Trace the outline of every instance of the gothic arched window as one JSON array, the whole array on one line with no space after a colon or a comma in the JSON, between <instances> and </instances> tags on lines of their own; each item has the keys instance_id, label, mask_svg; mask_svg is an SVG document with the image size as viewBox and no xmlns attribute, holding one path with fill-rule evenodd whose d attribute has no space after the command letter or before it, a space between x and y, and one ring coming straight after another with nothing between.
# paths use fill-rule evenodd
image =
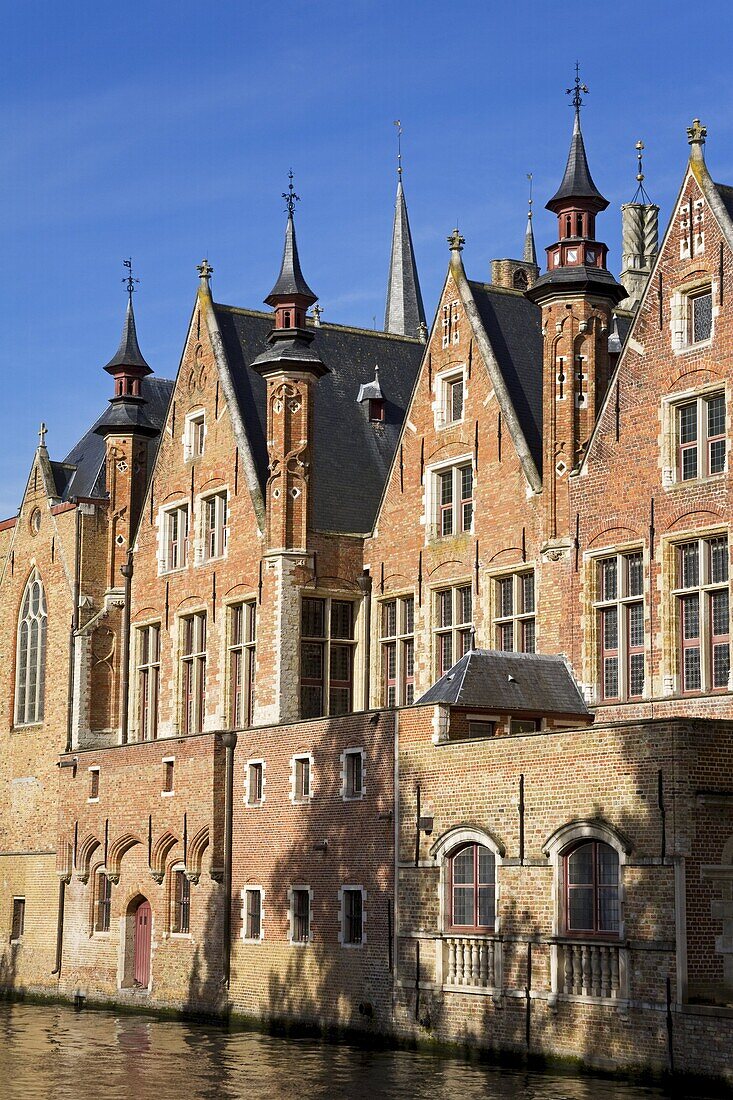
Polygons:
<instances>
[{"instance_id":1,"label":"gothic arched window","mask_svg":"<svg viewBox=\"0 0 733 1100\"><path fill-rule=\"evenodd\" d=\"M18 626L17 647L15 713L15 724L20 725L40 722L44 715L44 699L47 615L45 594L38 570L34 570L29 577L22 600Z\"/></svg>"}]
</instances>

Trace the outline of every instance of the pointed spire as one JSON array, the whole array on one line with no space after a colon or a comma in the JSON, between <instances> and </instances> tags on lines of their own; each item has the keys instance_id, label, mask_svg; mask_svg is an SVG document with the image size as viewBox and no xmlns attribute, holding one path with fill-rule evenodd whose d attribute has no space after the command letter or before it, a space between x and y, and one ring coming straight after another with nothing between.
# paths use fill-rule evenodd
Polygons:
<instances>
[{"instance_id":1,"label":"pointed spire","mask_svg":"<svg viewBox=\"0 0 733 1100\"><path fill-rule=\"evenodd\" d=\"M398 161L397 172L398 178L391 247L390 263L384 328L387 332L416 337L420 336L421 326L425 324L425 316L402 181L401 140L402 128L398 119L395 123L398 133Z\"/></svg>"},{"instance_id":2,"label":"pointed spire","mask_svg":"<svg viewBox=\"0 0 733 1100\"><path fill-rule=\"evenodd\" d=\"M608 202L601 194L594 183L589 169L580 122L580 109L582 105L581 92L588 93L587 86L580 83L577 64L574 88L567 89L567 93L573 95L572 103L575 113L573 130L568 158L563 179L557 192L546 204L547 209L556 212L571 199L582 199L597 212L606 209Z\"/></svg>"},{"instance_id":3,"label":"pointed spire","mask_svg":"<svg viewBox=\"0 0 733 1100\"><path fill-rule=\"evenodd\" d=\"M533 174L528 172L527 176L529 184L528 214L525 234L523 262L537 266L537 259L532 220L533 216L532 207L533 202L532 189Z\"/></svg>"},{"instance_id":4,"label":"pointed spire","mask_svg":"<svg viewBox=\"0 0 733 1100\"><path fill-rule=\"evenodd\" d=\"M113 376L115 384L114 396L110 400L110 407L93 428L100 435L135 433L148 436L158 435L158 430L149 419L144 410L146 401L141 391L142 380L153 372L140 351L136 330L132 298L137 280L132 277L132 260L125 260L124 265L128 270L128 274L123 280L126 286L128 300L120 344L114 357L105 365L104 370Z\"/></svg>"},{"instance_id":5,"label":"pointed spire","mask_svg":"<svg viewBox=\"0 0 733 1100\"><path fill-rule=\"evenodd\" d=\"M120 368L127 367L136 368L138 373L148 374L153 373L140 351L137 335L132 299L135 288L134 284L140 281L132 277L132 260L127 260L123 262L129 273L123 280L126 286L128 301L121 339L117 351L111 360L105 365L104 370L111 374L115 375L120 373Z\"/></svg>"},{"instance_id":6,"label":"pointed spire","mask_svg":"<svg viewBox=\"0 0 733 1100\"><path fill-rule=\"evenodd\" d=\"M299 197L294 191L292 169L289 174L289 187L282 197L286 200L288 215L282 261L279 275L265 303L273 306L277 305L278 299L295 295L307 301L303 304L310 305L317 301L317 297L309 287L303 275L300 265L294 223L294 209Z\"/></svg>"}]
</instances>

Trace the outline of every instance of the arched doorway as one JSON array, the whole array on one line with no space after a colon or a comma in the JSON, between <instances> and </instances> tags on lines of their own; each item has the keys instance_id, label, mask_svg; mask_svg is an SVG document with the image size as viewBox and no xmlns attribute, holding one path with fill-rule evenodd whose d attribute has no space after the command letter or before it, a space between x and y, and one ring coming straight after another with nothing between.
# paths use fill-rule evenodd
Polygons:
<instances>
[{"instance_id":1,"label":"arched doorway","mask_svg":"<svg viewBox=\"0 0 733 1100\"><path fill-rule=\"evenodd\" d=\"M143 898L138 904L134 914L133 953L133 976L135 984L145 988L149 985L150 973L152 913L149 901Z\"/></svg>"}]
</instances>

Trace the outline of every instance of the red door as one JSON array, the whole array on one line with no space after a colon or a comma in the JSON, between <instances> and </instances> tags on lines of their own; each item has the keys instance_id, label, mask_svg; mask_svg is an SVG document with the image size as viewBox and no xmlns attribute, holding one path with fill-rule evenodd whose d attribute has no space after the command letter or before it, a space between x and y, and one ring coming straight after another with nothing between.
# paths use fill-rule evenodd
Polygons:
<instances>
[{"instance_id":1,"label":"red door","mask_svg":"<svg viewBox=\"0 0 733 1100\"><path fill-rule=\"evenodd\" d=\"M146 900L141 902L137 909L135 916L134 945L134 979L137 984L147 987L149 983L150 973L151 929L152 916L150 903Z\"/></svg>"}]
</instances>

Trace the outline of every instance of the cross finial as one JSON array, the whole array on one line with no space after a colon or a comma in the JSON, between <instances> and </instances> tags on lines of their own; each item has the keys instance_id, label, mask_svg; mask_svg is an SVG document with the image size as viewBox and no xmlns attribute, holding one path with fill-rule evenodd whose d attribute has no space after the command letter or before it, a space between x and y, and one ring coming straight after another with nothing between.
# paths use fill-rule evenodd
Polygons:
<instances>
[{"instance_id":1,"label":"cross finial","mask_svg":"<svg viewBox=\"0 0 733 1100\"><path fill-rule=\"evenodd\" d=\"M315 327L320 327L321 323L320 319L323 312L323 308L319 304L315 304L312 309L313 319Z\"/></svg>"},{"instance_id":2,"label":"cross finial","mask_svg":"<svg viewBox=\"0 0 733 1100\"><path fill-rule=\"evenodd\" d=\"M39 447L45 447L45 438L48 430L46 426L45 422L41 422L40 427L38 434L39 438Z\"/></svg>"},{"instance_id":3,"label":"cross finial","mask_svg":"<svg viewBox=\"0 0 733 1100\"><path fill-rule=\"evenodd\" d=\"M529 182L528 212L528 218L531 219L532 217L533 193L533 173L527 173L527 178Z\"/></svg>"},{"instance_id":4,"label":"cross finial","mask_svg":"<svg viewBox=\"0 0 733 1100\"><path fill-rule=\"evenodd\" d=\"M451 252L461 252L465 243L465 238L460 233L459 229L456 227L447 239Z\"/></svg>"},{"instance_id":5,"label":"cross finial","mask_svg":"<svg viewBox=\"0 0 733 1100\"><path fill-rule=\"evenodd\" d=\"M395 120L393 125L397 128L398 147L397 166L398 178L401 178L402 171L401 156L401 141L402 129L400 120Z\"/></svg>"},{"instance_id":6,"label":"cross finial","mask_svg":"<svg viewBox=\"0 0 733 1100\"><path fill-rule=\"evenodd\" d=\"M201 263L196 267L199 274L199 278L208 286L210 278L213 273L214 269L209 263L207 258L204 258Z\"/></svg>"},{"instance_id":7,"label":"cross finial","mask_svg":"<svg viewBox=\"0 0 733 1100\"><path fill-rule=\"evenodd\" d=\"M135 285L141 281L137 278L133 278L132 269L132 262L131 258L123 260L123 266L127 269L128 273L122 280L125 285L130 301L135 289Z\"/></svg>"},{"instance_id":8,"label":"cross finial","mask_svg":"<svg viewBox=\"0 0 733 1100\"><path fill-rule=\"evenodd\" d=\"M289 183L287 192L282 193L282 197L285 199L288 213L292 218L296 202L300 201L300 197L294 191L292 167L289 172Z\"/></svg>"},{"instance_id":9,"label":"cross finial","mask_svg":"<svg viewBox=\"0 0 733 1100\"><path fill-rule=\"evenodd\" d=\"M581 82L579 74L579 62L576 61L575 69L576 73L573 87L566 89L566 94L572 96L571 104L577 112L578 112L583 103L582 94L589 94L588 86Z\"/></svg>"},{"instance_id":10,"label":"cross finial","mask_svg":"<svg viewBox=\"0 0 733 1100\"><path fill-rule=\"evenodd\" d=\"M707 127L701 124L699 119L694 119L691 127L687 128L688 141L690 145L704 145L707 134Z\"/></svg>"}]
</instances>

